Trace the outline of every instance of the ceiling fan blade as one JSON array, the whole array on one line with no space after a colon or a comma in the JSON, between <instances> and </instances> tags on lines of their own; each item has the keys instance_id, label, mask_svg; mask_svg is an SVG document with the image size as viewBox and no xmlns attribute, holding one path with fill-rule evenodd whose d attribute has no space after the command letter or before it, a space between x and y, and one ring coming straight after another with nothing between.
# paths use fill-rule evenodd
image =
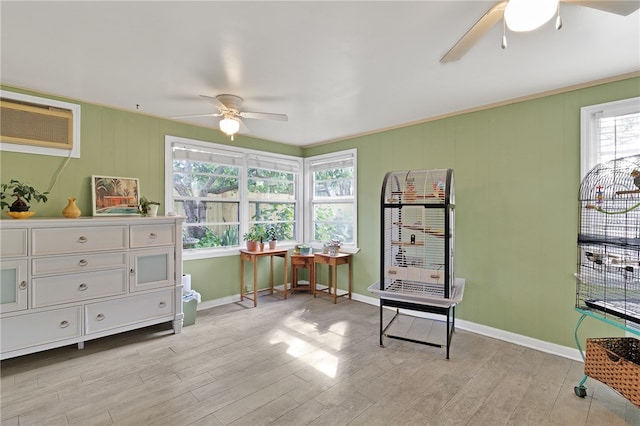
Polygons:
<instances>
[{"instance_id":1,"label":"ceiling fan blade","mask_svg":"<svg viewBox=\"0 0 640 426\"><path fill-rule=\"evenodd\" d=\"M247 133L251 133L249 129L240 118L237 118L237 119L240 124L239 130L238 132L243 134Z\"/></svg>"},{"instance_id":2,"label":"ceiling fan blade","mask_svg":"<svg viewBox=\"0 0 640 426\"><path fill-rule=\"evenodd\" d=\"M171 116L170 118L178 119L181 118L185 118L204 117L218 117L223 115L220 113L207 113L205 114L195 114L187 115Z\"/></svg>"},{"instance_id":3,"label":"ceiling fan blade","mask_svg":"<svg viewBox=\"0 0 640 426\"><path fill-rule=\"evenodd\" d=\"M282 121L288 121L288 118L286 114L269 113L257 112L249 112L243 111L238 114L243 118L258 119L264 119Z\"/></svg>"},{"instance_id":4,"label":"ceiling fan blade","mask_svg":"<svg viewBox=\"0 0 640 426\"><path fill-rule=\"evenodd\" d=\"M458 60L468 52L478 41L482 36L486 33L503 17L505 8L508 2L506 1L501 1L497 3L482 16L471 28L440 60L441 63L446 63Z\"/></svg>"},{"instance_id":5,"label":"ceiling fan blade","mask_svg":"<svg viewBox=\"0 0 640 426\"><path fill-rule=\"evenodd\" d=\"M638 0L625 1L587 0L560 0L563 2L582 6L592 8L611 13L624 16L627 16L634 12L640 8L640 1Z\"/></svg>"},{"instance_id":6,"label":"ceiling fan blade","mask_svg":"<svg viewBox=\"0 0 640 426\"><path fill-rule=\"evenodd\" d=\"M200 97L208 101L213 104L217 108L222 110L226 110L227 108L224 104L217 99L217 98L205 95L200 95Z\"/></svg>"}]
</instances>

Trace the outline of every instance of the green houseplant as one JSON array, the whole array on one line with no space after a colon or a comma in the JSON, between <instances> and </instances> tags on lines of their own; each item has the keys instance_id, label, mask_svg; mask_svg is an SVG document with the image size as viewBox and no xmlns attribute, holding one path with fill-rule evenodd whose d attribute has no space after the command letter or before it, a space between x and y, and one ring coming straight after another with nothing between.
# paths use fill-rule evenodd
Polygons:
<instances>
[{"instance_id":1,"label":"green houseplant","mask_svg":"<svg viewBox=\"0 0 640 426\"><path fill-rule=\"evenodd\" d=\"M139 211L142 216L146 216L155 217L157 213L157 210L160 204L159 202L149 200L144 196L140 198L139 205Z\"/></svg>"},{"instance_id":2,"label":"green houseplant","mask_svg":"<svg viewBox=\"0 0 640 426\"><path fill-rule=\"evenodd\" d=\"M272 250L276 248L278 236L279 235L281 231L280 229L280 225L276 223L276 224L268 224L265 230L265 235L269 243L269 250L270 248Z\"/></svg>"},{"instance_id":3,"label":"green houseplant","mask_svg":"<svg viewBox=\"0 0 640 426\"><path fill-rule=\"evenodd\" d=\"M8 207L10 212L25 212L29 211L31 201L47 203L48 199L47 196L50 192L40 192L28 183L24 183L14 179L11 179L9 183L4 183L0 184L0 203L1 209ZM7 200L11 197L17 198L11 203Z\"/></svg>"},{"instance_id":4,"label":"green houseplant","mask_svg":"<svg viewBox=\"0 0 640 426\"><path fill-rule=\"evenodd\" d=\"M252 251L258 251L258 245L263 242L264 234L262 226L258 225L254 225L243 235L243 239L247 244L247 250Z\"/></svg>"}]
</instances>

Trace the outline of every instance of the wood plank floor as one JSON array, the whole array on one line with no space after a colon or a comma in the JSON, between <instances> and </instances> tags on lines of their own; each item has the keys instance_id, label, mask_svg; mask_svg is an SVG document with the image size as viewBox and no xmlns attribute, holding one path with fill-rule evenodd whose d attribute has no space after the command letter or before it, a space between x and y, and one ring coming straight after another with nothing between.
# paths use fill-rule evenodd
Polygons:
<instances>
[{"instance_id":1,"label":"wood plank floor","mask_svg":"<svg viewBox=\"0 0 640 426\"><path fill-rule=\"evenodd\" d=\"M588 396L581 400L572 390L582 377L583 364L501 341L458 330L453 337L450 360L446 360L444 349L387 338L384 347L378 346L379 308L354 301L341 300L334 306L329 299L299 293L286 300L268 295L260 296L258 309L235 304L197 312L196 325L185 327L182 334L174 335L166 324L87 342L84 350L71 346L2 361L1 366L1 425L269 425L640 425L640 410L605 385L589 378L586 383ZM421 326L431 338L442 326L430 321L402 316L394 326L414 337L421 337Z\"/></svg>"}]
</instances>

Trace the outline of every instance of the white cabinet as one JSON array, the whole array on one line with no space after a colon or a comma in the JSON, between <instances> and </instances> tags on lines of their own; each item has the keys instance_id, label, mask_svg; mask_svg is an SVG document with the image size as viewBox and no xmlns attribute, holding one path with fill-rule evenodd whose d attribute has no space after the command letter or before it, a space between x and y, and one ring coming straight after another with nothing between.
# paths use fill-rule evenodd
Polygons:
<instances>
[{"instance_id":1,"label":"white cabinet","mask_svg":"<svg viewBox=\"0 0 640 426\"><path fill-rule=\"evenodd\" d=\"M0 313L10 312L15 311L27 309L28 282L27 284L27 259L18 259L16 260L2 260L0 263Z\"/></svg>"},{"instance_id":2,"label":"white cabinet","mask_svg":"<svg viewBox=\"0 0 640 426\"><path fill-rule=\"evenodd\" d=\"M0 272L0 359L8 358L75 343L80 347L88 340L163 322L172 322L175 334L181 332L183 316L181 298L182 257L181 234L183 217L150 218L134 217L94 218L84 217L75 219L0 220L1 253Z\"/></svg>"}]
</instances>

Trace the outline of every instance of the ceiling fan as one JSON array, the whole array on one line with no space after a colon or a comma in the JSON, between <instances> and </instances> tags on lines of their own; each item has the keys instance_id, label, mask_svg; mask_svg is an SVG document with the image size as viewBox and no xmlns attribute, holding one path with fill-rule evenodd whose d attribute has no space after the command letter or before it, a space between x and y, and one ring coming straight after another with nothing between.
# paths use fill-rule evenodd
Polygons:
<instances>
[{"instance_id":1,"label":"ceiling fan","mask_svg":"<svg viewBox=\"0 0 640 426\"><path fill-rule=\"evenodd\" d=\"M462 37L440 60L441 63L453 62L462 58L479 40L485 34L490 31L497 22L504 18L505 27L513 31L529 31L539 27L550 20L553 16L557 14L556 28L560 29L562 25L559 12L559 3L570 3L624 16L628 15L640 8L640 0L622 0L618 1L610 0L505 0L494 4ZM538 22L531 25L521 23L518 11L523 11L523 17L530 18L534 16L538 18ZM506 37L503 33L502 47L506 49Z\"/></svg>"},{"instance_id":2,"label":"ceiling fan","mask_svg":"<svg viewBox=\"0 0 640 426\"><path fill-rule=\"evenodd\" d=\"M190 115L175 116L171 118L180 118L203 117L209 116L212 117L223 117L219 122L219 129L233 139L234 135L240 131L245 132L249 131L240 118L257 119L262 119L284 121L288 121L287 114L256 112L242 111L241 107L243 100L241 97L229 94L221 94L214 97L202 95L199 96L210 102L218 109L217 113L196 114Z\"/></svg>"}]
</instances>

